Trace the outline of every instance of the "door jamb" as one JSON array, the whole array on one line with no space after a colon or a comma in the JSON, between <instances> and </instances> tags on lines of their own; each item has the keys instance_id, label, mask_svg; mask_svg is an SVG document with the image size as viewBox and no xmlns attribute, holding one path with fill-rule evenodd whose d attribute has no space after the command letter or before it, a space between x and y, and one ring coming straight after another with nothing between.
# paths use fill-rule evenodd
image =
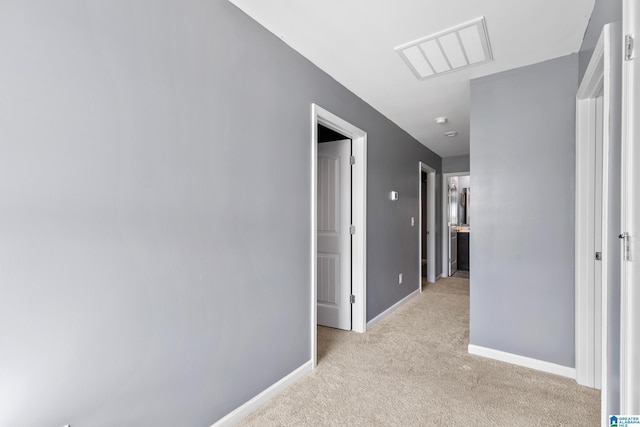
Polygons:
<instances>
[{"instance_id":1,"label":"door jamb","mask_svg":"<svg viewBox=\"0 0 640 427\"><path fill-rule=\"evenodd\" d=\"M427 243L427 281L433 284L436 280L436 270L435 215L435 192L436 170L421 161L419 163L419 213L418 211L419 226L418 230L419 234L419 260L418 289L422 293L422 242L423 230L422 215L423 197L427 197L427 216L425 225L428 232ZM428 173L426 195L422 195L422 172Z\"/></svg>"},{"instance_id":2,"label":"door jamb","mask_svg":"<svg viewBox=\"0 0 640 427\"><path fill-rule=\"evenodd\" d=\"M317 235L317 146L318 142L317 127L319 123L337 132L352 140L352 154L356 160L352 170L352 223L356 231L352 239L352 294L356 299L352 306L352 331L366 333L366 180L367 158L367 133L314 103L311 107L311 279L311 317L310 321L311 337L311 354L313 369L317 363Z\"/></svg>"},{"instance_id":3,"label":"door jamb","mask_svg":"<svg viewBox=\"0 0 640 427\"><path fill-rule=\"evenodd\" d=\"M448 211L449 207L448 190L448 178L458 176L464 176L471 175L470 171L443 173L442 178L442 277L448 277L449 265L449 248L450 232L448 222L449 216Z\"/></svg>"}]
</instances>

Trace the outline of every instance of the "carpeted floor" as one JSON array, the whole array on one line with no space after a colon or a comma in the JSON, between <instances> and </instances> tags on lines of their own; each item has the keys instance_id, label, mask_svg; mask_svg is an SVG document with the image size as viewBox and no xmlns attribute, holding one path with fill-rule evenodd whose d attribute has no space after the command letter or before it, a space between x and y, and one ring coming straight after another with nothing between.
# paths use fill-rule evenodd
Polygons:
<instances>
[{"instance_id":1,"label":"carpeted floor","mask_svg":"<svg viewBox=\"0 0 640 427\"><path fill-rule=\"evenodd\" d=\"M240 425L245 426L568 426L599 426L600 399L599 391L576 385L574 380L467 354L468 336L469 279L447 278L425 286L423 292L365 334L360 334L318 327L318 368L245 419Z\"/></svg>"}]
</instances>

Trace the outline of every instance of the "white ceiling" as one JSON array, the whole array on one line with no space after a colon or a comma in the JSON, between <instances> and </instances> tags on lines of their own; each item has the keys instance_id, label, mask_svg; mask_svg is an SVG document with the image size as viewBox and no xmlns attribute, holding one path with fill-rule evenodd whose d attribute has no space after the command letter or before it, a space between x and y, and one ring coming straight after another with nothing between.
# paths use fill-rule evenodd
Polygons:
<instances>
[{"instance_id":1,"label":"white ceiling","mask_svg":"<svg viewBox=\"0 0 640 427\"><path fill-rule=\"evenodd\" d=\"M595 0L401 0L332 0L312 1L290 0L229 0L320 68L442 157L469 154L469 83L470 79L567 55L579 51ZM395 51L395 47L481 16L485 16L494 61L419 81ZM445 115L450 121L445 125L437 125L434 118ZM442 135L446 130L457 130L459 135L452 138Z\"/></svg>"}]
</instances>

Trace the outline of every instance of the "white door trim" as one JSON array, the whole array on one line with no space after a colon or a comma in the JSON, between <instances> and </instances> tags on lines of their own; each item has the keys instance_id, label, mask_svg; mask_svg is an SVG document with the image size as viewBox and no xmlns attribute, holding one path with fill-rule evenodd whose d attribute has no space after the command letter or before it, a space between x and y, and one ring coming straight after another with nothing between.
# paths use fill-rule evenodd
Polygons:
<instances>
[{"instance_id":1,"label":"white door trim","mask_svg":"<svg viewBox=\"0 0 640 427\"><path fill-rule=\"evenodd\" d=\"M448 213L449 202L448 195L448 178L458 176L464 176L471 175L470 171L444 173L442 176L442 277L448 277L449 265L449 237L450 231L448 221L449 216Z\"/></svg>"},{"instance_id":2,"label":"white door trim","mask_svg":"<svg viewBox=\"0 0 640 427\"><path fill-rule=\"evenodd\" d=\"M640 69L638 52L640 40L640 6L637 1L623 0L622 35L632 35L635 45L630 60L623 61L622 72L622 189L622 231L630 236L621 243L623 254L621 277L621 319L620 332L621 336L620 385L620 414L640 414L640 369L637 358L640 354L640 332L638 326L640 322L640 286L639 253L640 179L638 168L640 161L640 150L638 146L639 131L637 118L640 111ZM625 244L628 244L629 258L625 259Z\"/></svg>"},{"instance_id":3,"label":"white door trim","mask_svg":"<svg viewBox=\"0 0 640 427\"><path fill-rule=\"evenodd\" d=\"M312 104L311 113L311 259L311 317L310 321L311 337L311 352L314 369L317 361L317 339L316 335L317 321L317 142L317 125L321 124L339 133L352 140L352 153L356 160L352 170L352 224L356 227L352 242L352 293L355 298L355 302L352 306L352 330L361 333L366 331L366 199L367 133L326 110L316 104Z\"/></svg>"},{"instance_id":4,"label":"white door trim","mask_svg":"<svg viewBox=\"0 0 640 427\"><path fill-rule=\"evenodd\" d=\"M435 190L436 170L421 161L420 160L418 177L419 203L418 219L419 225L418 229L419 237L419 253L418 262L419 266L418 283L418 290L422 293L422 246L423 226L425 226L428 232L427 243L427 281L433 284L436 280L436 267L435 218ZM423 197L427 197L427 216L426 220L427 224L423 225L422 221L422 215ZM427 195L422 195L422 180L421 176L422 172L427 173Z\"/></svg>"},{"instance_id":5,"label":"white door trim","mask_svg":"<svg viewBox=\"0 0 640 427\"><path fill-rule=\"evenodd\" d=\"M608 364L607 355L608 267L608 255L606 250L609 239L608 232L609 145L612 132L610 116L612 91L611 63L616 35L611 24L604 26L576 96L576 162L575 237L575 317L576 339L575 346L576 380L579 384L602 389L602 418L606 418L606 400L608 385L607 368ZM597 177L594 165L596 160L602 162L602 208L601 215L602 227L601 236L603 255L600 276L601 289L597 290L594 265L595 249L593 244L595 220L595 199L593 183ZM597 118L597 96L603 94L602 116L602 159L595 158L595 149L598 137L595 122Z\"/></svg>"}]
</instances>

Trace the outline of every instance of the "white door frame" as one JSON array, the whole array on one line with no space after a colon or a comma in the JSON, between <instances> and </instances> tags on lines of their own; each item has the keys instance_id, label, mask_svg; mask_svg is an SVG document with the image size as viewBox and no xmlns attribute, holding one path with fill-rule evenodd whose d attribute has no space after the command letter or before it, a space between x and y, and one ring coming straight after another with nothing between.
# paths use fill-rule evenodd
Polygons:
<instances>
[{"instance_id":1,"label":"white door frame","mask_svg":"<svg viewBox=\"0 0 640 427\"><path fill-rule=\"evenodd\" d=\"M355 227L355 233L352 239L352 294L356 298L352 306L352 330L361 333L366 332L366 162L367 133L354 126L316 104L312 104L311 113L311 259L311 317L310 321L311 337L311 352L314 369L317 362L317 338L316 334L317 326L317 147L318 141L317 128L320 124L339 133L352 140L352 154L356 160L352 170L352 223Z\"/></svg>"},{"instance_id":2,"label":"white door frame","mask_svg":"<svg viewBox=\"0 0 640 427\"><path fill-rule=\"evenodd\" d=\"M608 257L605 250L608 240L608 199L609 163L608 158L611 130L609 117L611 106L611 62L612 36L611 25L605 25L594 51L576 96L576 155L575 242L575 350L576 380L579 384L602 389L601 396L607 396L607 377L606 373L607 359L607 299ZM600 262L602 267L600 277L601 289L597 291L594 266L595 252L593 244L595 220L595 197L593 184L596 176L595 165L595 153L598 136L595 124L597 117L597 96L603 93L602 114L602 159L598 159L602 164L602 207L601 216L602 226L601 239L603 243L603 256Z\"/></svg>"},{"instance_id":3,"label":"white door frame","mask_svg":"<svg viewBox=\"0 0 640 427\"><path fill-rule=\"evenodd\" d=\"M419 225L419 260L418 290L422 293L422 240L423 232L422 215L423 197L427 197L427 210L426 229L428 233L427 242L427 281L433 284L436 280L436 267L435 220L435 190L436 170L420 161L419 166L418 180L419 186L419 211L418 215ZM422 172L427 173L427 195L422 194Z\"/></svg>"},{"instance_id":4,"label":"white door frame","mask_svg":"<svg viewBox=\"0 0 640 427\"><path fill-rule=\"evenodd\" d=\"M640 131L637 118L640 111L640 68L638 52L640 40L640 6L636 0L623 0L622 35L632 35L635 46L629 59L623 61L622 68L622 186L622 232L629 236L622 240L621 302L620 397L620 414L640 414L640 368L637 361L640 356L640 289L640 250L638 233L640 232L640 175L637 168L640 163L640 150L638 146Z\"/></svg>"},{"instance_id":5,"label":"white door frame","mask_svg":"<svg viewBox=\"0 0 640 427\"><path fill-rule=\"evenodd\" d=\"M449 249L450 231L448 221L449 217L448 180L450 177L461 176L469 176L471 175L470 171L465 171L461 172L444 173L442 177L442 277L448 277L449 265Z\"/></svg>"}]
</instances>

